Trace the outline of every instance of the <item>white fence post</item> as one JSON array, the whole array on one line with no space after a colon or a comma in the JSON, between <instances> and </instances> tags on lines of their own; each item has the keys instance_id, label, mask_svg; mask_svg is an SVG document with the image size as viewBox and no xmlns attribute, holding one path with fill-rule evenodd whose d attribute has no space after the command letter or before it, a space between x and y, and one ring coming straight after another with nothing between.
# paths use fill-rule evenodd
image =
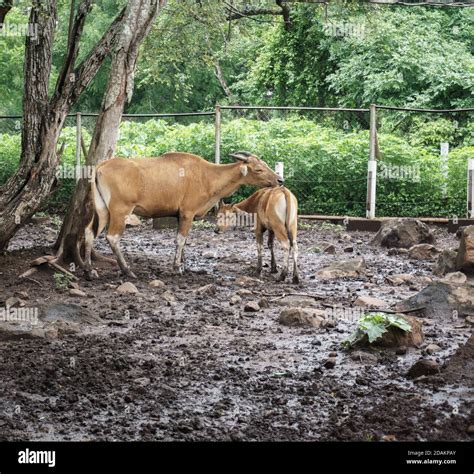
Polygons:
<instances>
[{"instance_id":1,"label":"white fence post","mask_svg":"<svg viewBox=\"0 0 474 474\"><path fill-rule=\"evenodd\" d=\"M371 219L375 218L376 200L376 183L377 173L376 150L377 135L376 124L376 108L375 104L370 104L370 132L369 155L367 183L366 218Z\"/></svg>"},{"instance_id":2,"label":"white fence post","mask_svg":"<svg viewBox=\"0 0 474 474\"><path fill-rule=\"evenodd\" d=\"M275 173L283 179L284 179L284 162L276 162L275 165Z\"/></svg>"},{"instance_id":3,"label":"white fence post","mask_svg":"<svg viewBox=\"0 0 474 474\"><path fill-rule=\"evenodd\" d=\"M445 142L440 142L440 161L441 159L440 168L441 174L444 179L442 183L442 187L441 188L443 197L446 197L447 193L447 182L449 177L448 162L449 147L449 143Z\"/></svg>"},{"instance_id":4,"label":"white fence post","mask_svg":"<svg viewBox=\"0 0 474 474\"><path fill-rule=\"evenodd\" d=\"M474 159L468 159L468 176L467 199L467 218L474 218Z\"/></svg>"},{"instance_id":5,"label":"white fence post","mask_svg":"<svg viewBox=\"0 0 474 474\"><path fill-rule=\"evenodd\" d=\"M220 161L221 155L220 156L221 135L221 110L220 105L217 104L215 108L215 162L216 164L220 164L221 160Z\"/></svg>"},{"instance_id":6,"label":"white fence post","mask_svg":"<svg viewBox=\"0 0 474 474\"><path fill-rule=\"evenodd\" d=\"M82 135L81 124L81 113L77 113L76 116L76 171L75 169L76 177L76 181L79 181L81 176L81 139Z\"/></svg>"}]
</instances>

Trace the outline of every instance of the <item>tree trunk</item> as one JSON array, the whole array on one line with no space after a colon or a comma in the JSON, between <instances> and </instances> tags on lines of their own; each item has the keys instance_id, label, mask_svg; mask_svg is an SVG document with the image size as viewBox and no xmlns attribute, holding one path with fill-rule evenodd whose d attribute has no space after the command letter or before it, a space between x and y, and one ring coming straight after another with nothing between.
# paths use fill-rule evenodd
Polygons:
<instances>
[{"instance_id":1,"label":"tree trunk","mask_svg":"<svg viewBox=\"0 0 474 474\"><path fill-rule=\"evenodd\" d=\"M86 166L95 167L101 162L112 157L115 150L119 128L125 104L131 99L134 83L134 75L140 44L148 33L158 12L165 4L167 0L138 0L129 3L125 15L123 28L116 46L109 74L107 88L100 112L95 127L86 161ZM86 225L91 221L93 209L91 195L91 187L89 181L82 178L78 183L71 201L58 239L55 246L57 250L57 257L70 261L84 268L82 257L84 240L84 232Z\"/></svg>"},{"instance_id":2,"label":"tree trunk","mask_svg":"<svg viewBox=\"0 0 474 474\"><path fill-rule=\"evenodd\" d=\"M79 45L86 18L91 8L92 0L81 0L70 29L71 34L66 57L58 78L53 96L49 100L48 89L51 70L52 48L57 18L56 0L33 0L29 22L38 25L38 38L27 37L26 44L24 72L25 80L23 106L22 147L19 169L0 189L0 250L5 249L12 236L39 207L48 196L54 183L59 159L56 149L60 133L67 115L85 88L89 85L104 61L121 28L124 9L83 62L74 69L79 49Z\"/></svg>"}]
</instances>

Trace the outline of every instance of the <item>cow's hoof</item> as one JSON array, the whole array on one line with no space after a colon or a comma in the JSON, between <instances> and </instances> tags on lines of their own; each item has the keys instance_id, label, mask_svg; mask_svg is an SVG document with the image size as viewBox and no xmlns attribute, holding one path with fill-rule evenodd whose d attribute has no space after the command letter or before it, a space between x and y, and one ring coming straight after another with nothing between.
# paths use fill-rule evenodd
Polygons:
<instances>
[{"instance_id":1,"label":"cow's hoof","mask_svg":"<svg viewBox=\"0 0 474 474\"><path fill-rule=\"evenodd\" d=\"M274 267L272 267L270 271L270 273L274 274L278 273L278 270L276 266Z\"/></svg>"},{"instance_id":2,"label":"cow's hoof","mask_svg":"<svg viewBox=\"0 0 474 474\"><path fill-rule=\"evenodd\" d=\"M278 281L282 282L283 280L284 282L287 276L287 273L284 273L282 272L279 277L278 280Z\"/></svg>"},{"instance_id":3,"label":"cow's hoof","mask_svg":"<svg viewBox=\"0 0 474 474\"><path fill-rule=\"evenodd\" d=\"M182 275L186 272L185 271L184 265L180 265L178 266L174 266L174 270L178 275Z\"/></svg>"},{"instance_id":4,"label":"cow's hoof","mask_svg":"<svg viewBox=\"0 0 474 474\"><path fill-rule=\"evenodd\" d=\"M130 270L128 270L124 272L124 275L128 278L133 279L137 279L137 276Z\"/></svg>"},{"instance_id":5,"label":"cow's hoof","mask_svg":"<svg viewBox=\"0 0 474 474\"><path fill-rule=\"evenodd\" d=\"M298 284L300 283L300 279L299 276L295 276L295 274L292 279L292 283L294 284Z\"/></svg>"}]
</instances>

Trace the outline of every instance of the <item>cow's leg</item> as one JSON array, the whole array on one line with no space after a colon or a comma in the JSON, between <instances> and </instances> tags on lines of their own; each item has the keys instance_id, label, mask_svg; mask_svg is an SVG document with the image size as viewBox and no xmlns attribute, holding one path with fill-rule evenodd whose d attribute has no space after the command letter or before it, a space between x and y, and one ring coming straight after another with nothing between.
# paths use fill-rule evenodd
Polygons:
<instances>
[{"instance_id":1,"label":"cow's leg","mask_svg":"<svg viewBox=\"0 0 474 474\"><path fill-rule=\"evenodd\" d=\"M273 231L269 230L268 239L268 248L270 249L271 255L271 268L270 272L273 273L277 273L277 268L274 251L274 239L275 235Z\"/></svg>"},{"instance_id":2,"label":"cow's leg","mask_svg":"<svg viewBox=\"0 0 474 474\"><path fill-rule=\"evenodd\" d=\"M110 219L106 237L109 244L117 259L120 268L123 273L130 278L136 278L136 275L131 271L126 262L121 251L119 243L120 243L120 239L125 229L125 218L131 213L131 209L118 209L110 208Z\"/></svg>"},{"instance_id":3,"label":"cow's leg","mask_svg":"<svg viewBox=\"0 0 474 474\"><path fill-rule=\"evenodd\" d=\"M257 264L256 271L257 275L260 275L262 270L262 261L263 239L263 235L266 229L258 222L257 222L255 230L256 241L257 245Z\"/></svg>"},{"instance_id":4,"label":"cow's leg","mask_svg":"<svg viewBox=\"0 0 474 474\"><path fill-rule=\"evenodd\" d=\"M292 282L294 283L298 283L300 282L298 268L297 259L298 261L298 245L296 241L294 241L293 244L293 275Z\"/></svg>"},{"instance_id":5,"label":"cow's leg","mask_svg":"<svg viewBox=\"0 0 474 474\"><path fill-rule=\"evenodd\" d=\"M185 214L179 216L179 220L178 229L176 240L176 250L174 262L174 268L178 273L182 274L184 271L184 248L189 232L191 228L194 216L192 215L183 215Z\"/></svg>"}]
</instances>

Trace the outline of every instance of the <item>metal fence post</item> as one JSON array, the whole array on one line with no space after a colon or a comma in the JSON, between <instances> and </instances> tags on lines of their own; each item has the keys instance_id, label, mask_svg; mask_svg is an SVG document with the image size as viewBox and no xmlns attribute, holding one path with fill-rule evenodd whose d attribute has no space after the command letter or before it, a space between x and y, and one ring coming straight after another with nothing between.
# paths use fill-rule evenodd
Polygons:
<instances>
[{"instance_id":1,"label":"metal fence post","mask_svg":"<svg viewBox=\"0 0 474 474\"><path fill-rule=\"evenodd\" d=\"M77 113L76 116L76 171L75 169L76 175L76 181L79 181L81 174L81 140L82 136L81 123L81 113Z\"/></svg>"},{"instance_id":2,"label":"metal fence post","mask_svg":"<svg viewBox=\"0 0 474 474\"><path fill-rule=\"evenodd\" d=\"M221 160L220 150L221 142L221 108L219 104L217 104L215 108L215 162L216 164L220 164Z\"/></svg>"},{"instance_id":3,"label":"metal fence post","mask_svg":"<svg viewBox=\"0 0 474 474\"><path fill-rule=\"evenodd\" d=\"M441 186L442 196L446 199L448 188L447 183L449 176L448 160L449 150L449 143L445 142L440 142L440 167L441 173L444 179Z\"/></svg>"},{"instance_id":4,"label":"metal fence post","mask_svg":"<svg viewBox=\"0 0 474 474\"><path fill-rule=\"evenodd\" d=\"M474 218L474 159L468 159L468 176L467 199L467 218Z\"/></svg>"},{"instance_id":5,"label":"metal fence post","mask_svg":"<svg viewBox=\"0 0 474 474\"><path fill-rule=\"evenodd\" d=\"M376 104L370 104L370 132L369 155L368 167L367 184L366 218L371 219L375 218L376 198L376 175L377 171L376 152L377 135L376 124Z\"/></svg>"}]
</instances>

